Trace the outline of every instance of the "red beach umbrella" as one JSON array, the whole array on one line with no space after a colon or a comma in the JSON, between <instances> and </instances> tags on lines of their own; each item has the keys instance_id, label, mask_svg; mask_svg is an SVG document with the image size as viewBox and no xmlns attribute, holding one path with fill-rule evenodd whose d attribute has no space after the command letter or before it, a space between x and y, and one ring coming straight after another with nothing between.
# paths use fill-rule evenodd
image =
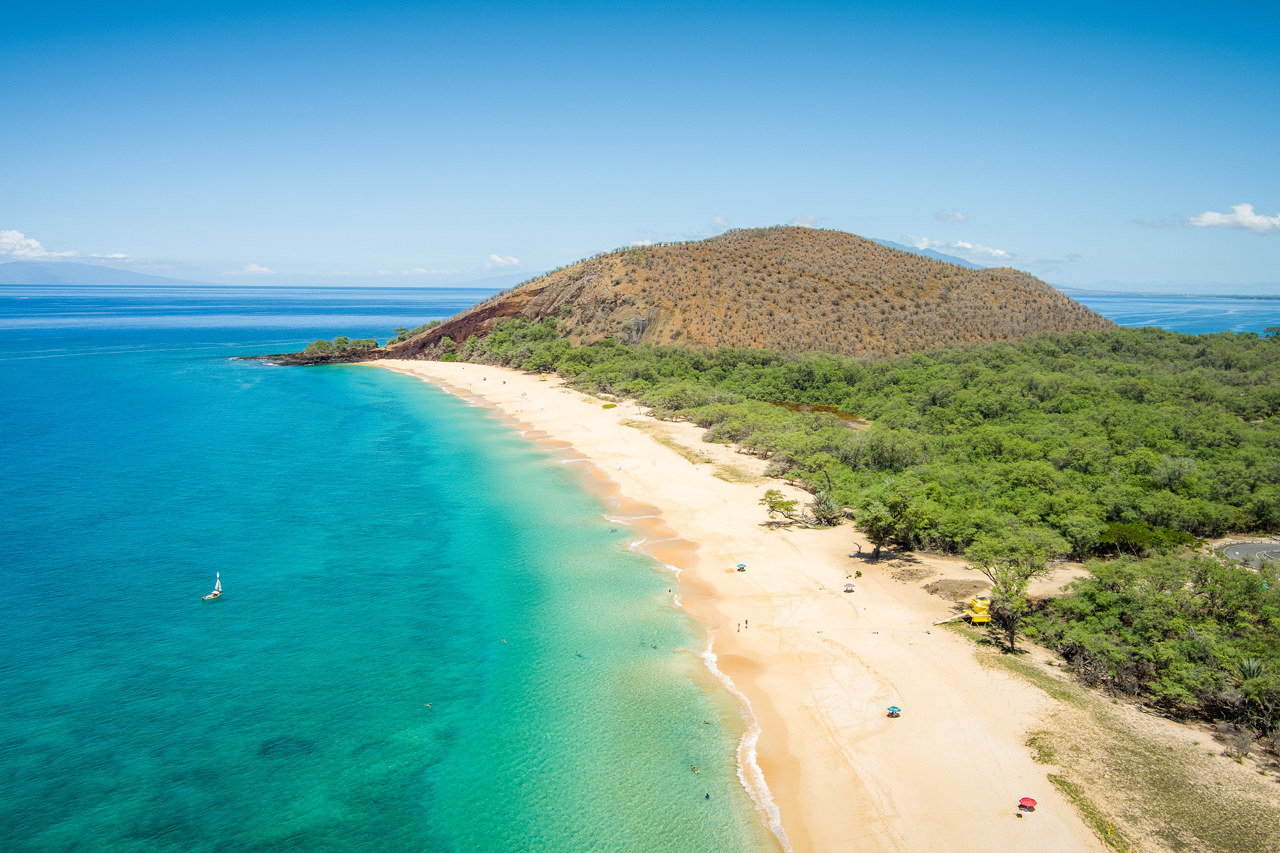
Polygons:
<instances>
[{"instance_id":1,"label":"red beach umbrella","mask_svg":"<svg viewBox=\"0 0 1280 853\"><path fill-rule=\"evenodd\" d=\"M1029 808L1035 808L1037 805L1037 801L1033 799L1028 797L1023 797L1019 802L1020 805Z\"/></svg>"}]
</instances>

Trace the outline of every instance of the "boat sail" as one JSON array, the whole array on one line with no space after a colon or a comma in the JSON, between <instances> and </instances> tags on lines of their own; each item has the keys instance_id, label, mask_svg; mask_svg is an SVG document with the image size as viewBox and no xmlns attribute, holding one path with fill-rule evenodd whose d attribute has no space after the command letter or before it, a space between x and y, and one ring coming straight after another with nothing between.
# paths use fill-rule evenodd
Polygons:
<instances>
[{"instance_id":1,"label":"boat sail","mask_svg":"<svg viewBox=\"0 0 1280 853\"><path fill-rule=\"evenodd\" d=\"M204 600L210 600L215 599L221 596L223 591L222 590L220 579L220 572L216 572L216 577L215 586L212 592L201 599Z\"/></svg>"}]
</instances>

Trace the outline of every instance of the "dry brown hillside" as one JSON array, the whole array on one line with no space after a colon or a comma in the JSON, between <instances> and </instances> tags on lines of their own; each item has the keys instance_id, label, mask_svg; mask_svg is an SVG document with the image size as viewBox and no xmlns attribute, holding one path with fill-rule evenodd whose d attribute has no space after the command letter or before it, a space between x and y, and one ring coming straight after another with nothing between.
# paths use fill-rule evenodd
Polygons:
<instances>
[{"instance_id":1,"label":"dry brown hillside","mask_svg":"<svg viewBox=\"0 0 1280 853\"><path fill-rule=\"evenodd\" d=\"M795 227L735 231L700 242L630 249L600 256L551 273L501 294L392 349L398 357L430 356L445 335L460 343L471 335L484 336L501 318L518 317L534 320L554 314L574 341L590 343L610 336L625 343L758 347L791 351L820 350L848 355L889 355L989 341L1017 339L1037 332L1111 328L1114 324L1028 274L1009 269L972 270L892 249L848 233Z\"/></svg>"}]
</instances>

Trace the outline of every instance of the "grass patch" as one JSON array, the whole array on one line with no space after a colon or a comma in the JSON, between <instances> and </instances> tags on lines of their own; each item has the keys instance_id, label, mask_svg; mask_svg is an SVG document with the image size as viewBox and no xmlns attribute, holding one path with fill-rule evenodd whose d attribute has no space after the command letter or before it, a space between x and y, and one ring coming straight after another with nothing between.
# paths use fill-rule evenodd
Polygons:
<instances>
[{"instance_id":1,"label":"grass patch","mask_svg":"<svg viewBox=\"0 0 1280 853\"><path fill-rule=\"evenodd\" d=\"M1120 851L1127 851L1131 849L1130 843L1098 809L1086 795L1081 787L1062 775L1050 774L1048 779L1073 805L1102 841L1111 848Z\"/></svg>"},{"instance_id":2,"label":"grass patch","mask_svg":"<svg viewBox=\"0 0 1280 853\"><path fill-rule=\"evenodd\" d=\"M606 403L602 405L602 409L609 409L616 408L617 404L613 403Z\"/></svg>"},{"instance_id":3,"label":"grass patch","mask_svg":"<svg viewBox=\"0 0 1280 853\"><path fill-rule=\"evenodd\" d=\"M734 483L756 484L764 482L766 478L754 474L738 466L729 464L719 464L715 469L712 475L727 482Z\"/></svg>"},{"instance_id":4,"label":"grass patch","mask_svg":"<svg viewBox=\"0 0 1280 853\"><path fill-rule=\"evenodd\" d=\"M1033 760L1041 764L1053 764L1057 753L1050 741L1051 734L1047 732L1033 732L1028 738L1025 744L1032 752Z\"/></svg>"},{"instance_id":5,"label":"grass patch","mask_svg":"<svg viewBox=\"0 0 1280 853\"><path fill-rule=\"evenodd\" d=\"M976 628L968 622L959 621L947 622L940 626L959 634L970 640L983 649L998 651L999 647L986 632ZM993 665L980 655L979 662L989 666Z\"/></svg>"},{"instance_id":6,"label":"grass patch","mask_svg":"<svg viewBox=\"0 0 1280 853\"><path fill-rule=\"evenodd\" d=\"M675 441L665 434L655 431L654 425L643 421L628 420L621 423L626 426L634 428L646 433L657 443L675 452L682 457L693 464L710 464L714 461L694 450Z\"/></svg>"},{"instance_id":7,"label":"grass patch","mask_svg":"<svg viewBox=\"0 0 1280 853\"><path fill-rule=\"evenodd\" d=\"M1057 700L1079 707L1084 707L1085 697L1081 688L1074 684L1057 678L1030 662L1009 654L991 651L985 654L980 654L979 659L982 664L1004 669L1029 681Z\"/></svg>"}]
</instances>

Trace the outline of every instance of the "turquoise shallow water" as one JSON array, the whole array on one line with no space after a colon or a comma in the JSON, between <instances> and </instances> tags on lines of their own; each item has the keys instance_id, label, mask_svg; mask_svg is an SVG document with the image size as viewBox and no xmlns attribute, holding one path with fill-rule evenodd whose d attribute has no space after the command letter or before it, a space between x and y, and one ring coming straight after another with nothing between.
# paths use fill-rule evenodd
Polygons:
<instances>
[{"instance_id":1,"label":"turquoise shallow water","mask_svg":"<svg viewBox=\"0 0 1280 853\"><path fill-rule=\"evenodd\" d=\"M233 294L229 296L0 293L3 464L0 595L0 848L9 851L315 850L538 851L718 851L771 849L772 844L737 779L733 753L743 728L736 705L695 654L705 639L667 594L674 577L626 546L630 538L580 486L576 470L479 410L409 377L367 367L291 369L228 360L233 353L278 350L337 332L384 337L390 326L453 311L440 297ZM217 569L223 571L224 599L202 604Z\"/></svg>"}]
</instances>

